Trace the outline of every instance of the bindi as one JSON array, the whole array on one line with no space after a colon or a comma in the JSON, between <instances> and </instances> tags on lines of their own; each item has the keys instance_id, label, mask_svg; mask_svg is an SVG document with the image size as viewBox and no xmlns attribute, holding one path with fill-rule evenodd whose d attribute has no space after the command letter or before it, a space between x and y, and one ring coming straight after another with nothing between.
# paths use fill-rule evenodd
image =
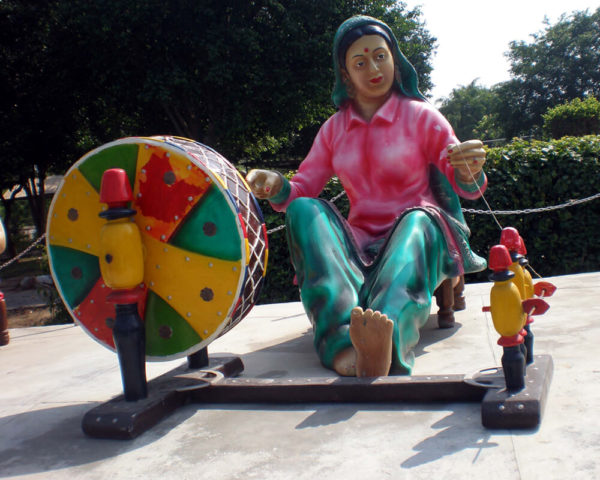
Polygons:
<instances>
[{"instance_id":1,"label":"bindi","mask_svg":"<svg viewBox=\"0 0 600 480\"><path fill-rule=\"evenodd\" d=\"M364 52L367 53L369 52L369 48L364 48Z\"/></svg>"}]
</instances>

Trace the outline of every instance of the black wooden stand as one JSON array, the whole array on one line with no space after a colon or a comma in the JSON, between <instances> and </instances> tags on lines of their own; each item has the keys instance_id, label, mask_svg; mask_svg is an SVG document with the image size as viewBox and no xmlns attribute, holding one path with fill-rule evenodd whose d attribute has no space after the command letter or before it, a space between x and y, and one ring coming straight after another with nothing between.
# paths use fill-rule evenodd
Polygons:
<instances>
[{"instance_id":1,"label":"black wooden stand","mask_svg":"<svg viewBox=\"0 0 600 480\"><path fill-rule=\"evenodd\" d=\"M243 371L243 363L239 357L211 357L206 370L193 370L183 365L153 380L148 383L148 397L135 401L128 401L121 395L92 409L85 414L82 421L82 427L84 432L92 437L114 439L132 439L151 428L180 407L190 402L190 390L208 387L215 378L235 376Z\"/></svg>"},{"instance_id":2,"label":"black wooden stand","mask_svg":"<svg viewBox=\"0 0 600 480\"><path fill-rule=\"evenodd\" d=\"M553 364L552 357L548 355L534 355L533 362L526 367L525 388L517 392L511 393L504 388L489 389L482 402L482 423L484 427L492 429L528 429L538 427L541 421L553 373ZM501 378L500 382L503 382L503 373L500 369L499 374Z\"/></svg>"},{"instance_id":3,"label":"black wooden stand","mask_svg":"<svg viewBox=\"0 0 600 480\"><path fill-rule=\"evenodd\" d=\"M240 374L244 368L240 357L210 357L206 370L192 370L184 365L149 382L147 398L134 402L126 401L122 395L91 410L84 416L82 426L85 433L93 437L116 439L132 439L149 429L178 408L189 403L285 403L289 404L341 402L359 403L396 402L482 402L482 424L488 428L513 429L535 428L540 424L553 372L553 362L549 355L537 355L527 368L524 390L511 393L505 389L503 370L494 368L491 374L485 370L469 378L462 375L414 376L394 376L371 378L336 377L281 379L229 378ZM203 352L189 362L196 364L207 352Z\"/></svg>"}]
</instances>

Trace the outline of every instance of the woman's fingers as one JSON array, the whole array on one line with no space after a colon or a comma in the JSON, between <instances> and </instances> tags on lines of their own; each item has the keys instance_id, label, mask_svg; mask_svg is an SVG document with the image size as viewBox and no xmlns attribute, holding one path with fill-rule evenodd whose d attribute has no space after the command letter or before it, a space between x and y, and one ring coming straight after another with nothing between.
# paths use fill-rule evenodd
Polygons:
<instances>
[{"instance_id":1,"label":"woman's fingers","mask_svg":"<svg viewBox=\"0 0 600 480\"><path fill-rule=\"evenodd\" d=\"M479 140L471 140L458 144L452 144L447 147L448 159L450 163L453 167L459 167L468 165L470 167L479 167L478 171L486 160L486 153L483 147L483 143Z\"/></svg>"},{"instance_id":2,"label":"woman's fingers","mask_svg":"<svg viewBox=\"0 0 600 480\"><path fill-rule=\"evenodd\" d=\"M260 199L269 199L281 190L281 180L278 173L265 170L253 169L248 174L246 177L246 181L255 196Z\"/></svg>"},{"instance_id":3,"label":"woman's fingers","mask_svg":"<svg viewBox=\"0 0 600 480\"><path fill-rule=\"evenodd\" d=\"M264 170L253 169L246 175L246 180L251 189L253 190L256 188L262 187L262 185L264 182Z\"/></svg>"},{"instance_id":4,"label":"woman's fingers","mask_svg":"<svg viewBox=\"0 0 600 480\"><path fill-rule=\"evenodd\" d=\"M449 158L449 163L454 167L458 167L466 165L464 164L471 165L483 165L486 161L485 154L481 155L477 154L472 156L465 156L455 157Z\"/></svg>"},{"instance_id":5,"label":"woman's fingers","mask_svg":"<svg viewBox=\"0 0 600 480\"><path fill-rule=\"evenodd\" d=\"M447 148L449 155L455 151L465 151L475 149L483 149L483 143L479 140L468 140L470 141L463 142L459 144L450 144Z\"/></svg>"},{"instance_id":6,"label":"woman's fingers","mask_svg":"<svg viewBox=\"0 0 600 480\"><path fill-rule=\"evenodd\" d=\"M254 195L260 198L263 198L264 192L264 185L266 176L264 170L260 170L252 169L246 177L246 181L248 184Z\"/></svg>"},{"instance_id":7,"label":"woman's fingers","mask_svg":"<svg viewBox=\"0 0 600 480\"><path fill-rule=\"evenodd\" d=\"M274 172L269 172L265 179L264 185L264 189L265 193L269 194L272 196L280 189L278 188L280 181L279 175Z\"/></svg>"}]
</instances>

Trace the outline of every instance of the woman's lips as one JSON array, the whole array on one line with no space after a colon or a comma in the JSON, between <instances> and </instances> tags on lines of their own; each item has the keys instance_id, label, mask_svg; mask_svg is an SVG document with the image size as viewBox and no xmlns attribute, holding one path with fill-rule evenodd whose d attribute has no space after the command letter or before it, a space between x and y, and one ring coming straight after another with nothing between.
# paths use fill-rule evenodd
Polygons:
<instances>
[{"instance_id":1,"label":"woman's lips","mask_svg":"<svg viewBox=\"0 0 600 480\"><path fill-rule=\"evenodd\" d=\"M370 83L374 84L378 84L383 80L383 76L379 76L379 77L374 78L370 80Z\"/></svg>"}]
</instances>

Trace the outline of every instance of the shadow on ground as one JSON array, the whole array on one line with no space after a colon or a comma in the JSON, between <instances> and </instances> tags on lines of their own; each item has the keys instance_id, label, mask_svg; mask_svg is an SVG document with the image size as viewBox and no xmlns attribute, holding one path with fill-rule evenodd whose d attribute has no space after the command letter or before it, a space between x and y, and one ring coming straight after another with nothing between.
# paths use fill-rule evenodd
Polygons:
<instances>
[{"instance_id":1,"label":"shadow on ground","mask_svg":"<svg viewBox=\"0 0 600 480\"><path fill-rule=\"evenodd\" d=\"M182 408L136 439L127 441L95 439L85 436L81 428L81 421L85 413L99 403L81 403L74 405L67 405L25 412L0 419L0 430L14 432L10 439L4 434L0 439L0 472L4 475L26 475L84 465L120 455L146 446L165 436L174 428L186 421L199 410L223 409L223 405L190 405ZM421 409L426 410L448 409L448 405L433 405L429 408L408 404L383 404L374 406L366 404L298 404L266 406L262 405L226 405L227 410L303 411L311 412L295 429L315 428L346 421L360 411L368 410L397 411ZM245 363L250 363L270 354L300 354L308 362L319 363L312 344L312 332L309 328L299 337L240 356ZM456 328L445 330L425 329L415 352L417 356L423 354L426 347L452 335L461 327L457 324ZM463 417L452 414L448 418L446 427L440 434L422 442L422 451L430 451L429 444L433 444L444 435L454 436L452 429L460 429L460 423L465 421ZM275 369L267 371L259 378L279 378L289 375L284 364ZM406 466L428 461L432 454L422 452L405 462ZM471 438L463 448L480 443L481 438ZM323 376L331 376L332 372L323 368ZM21 439L16 443L11 443L12 438Z\"/></svg>"},{"instance_id":2,"label":"shadow on ground","mask_svg":"<svg viewBox=\"0 0 600 480\"><path fill-rule=\"evenodd\" d=\"M81 428L81 420L87 411L99 404L93 403L82 403L26 412L0 419L0 431L10 429L13 434L9 437L3 434L0 443L0 476L32 474L89 464L101 460L114 457L143 447L166 435L171 429L184 422L195 413L195 409L181 409L138 438L128 441L95 439L85 436ZM15 444L11 443L12 438L23 439Z\"/></svg>"}]
</instances>

